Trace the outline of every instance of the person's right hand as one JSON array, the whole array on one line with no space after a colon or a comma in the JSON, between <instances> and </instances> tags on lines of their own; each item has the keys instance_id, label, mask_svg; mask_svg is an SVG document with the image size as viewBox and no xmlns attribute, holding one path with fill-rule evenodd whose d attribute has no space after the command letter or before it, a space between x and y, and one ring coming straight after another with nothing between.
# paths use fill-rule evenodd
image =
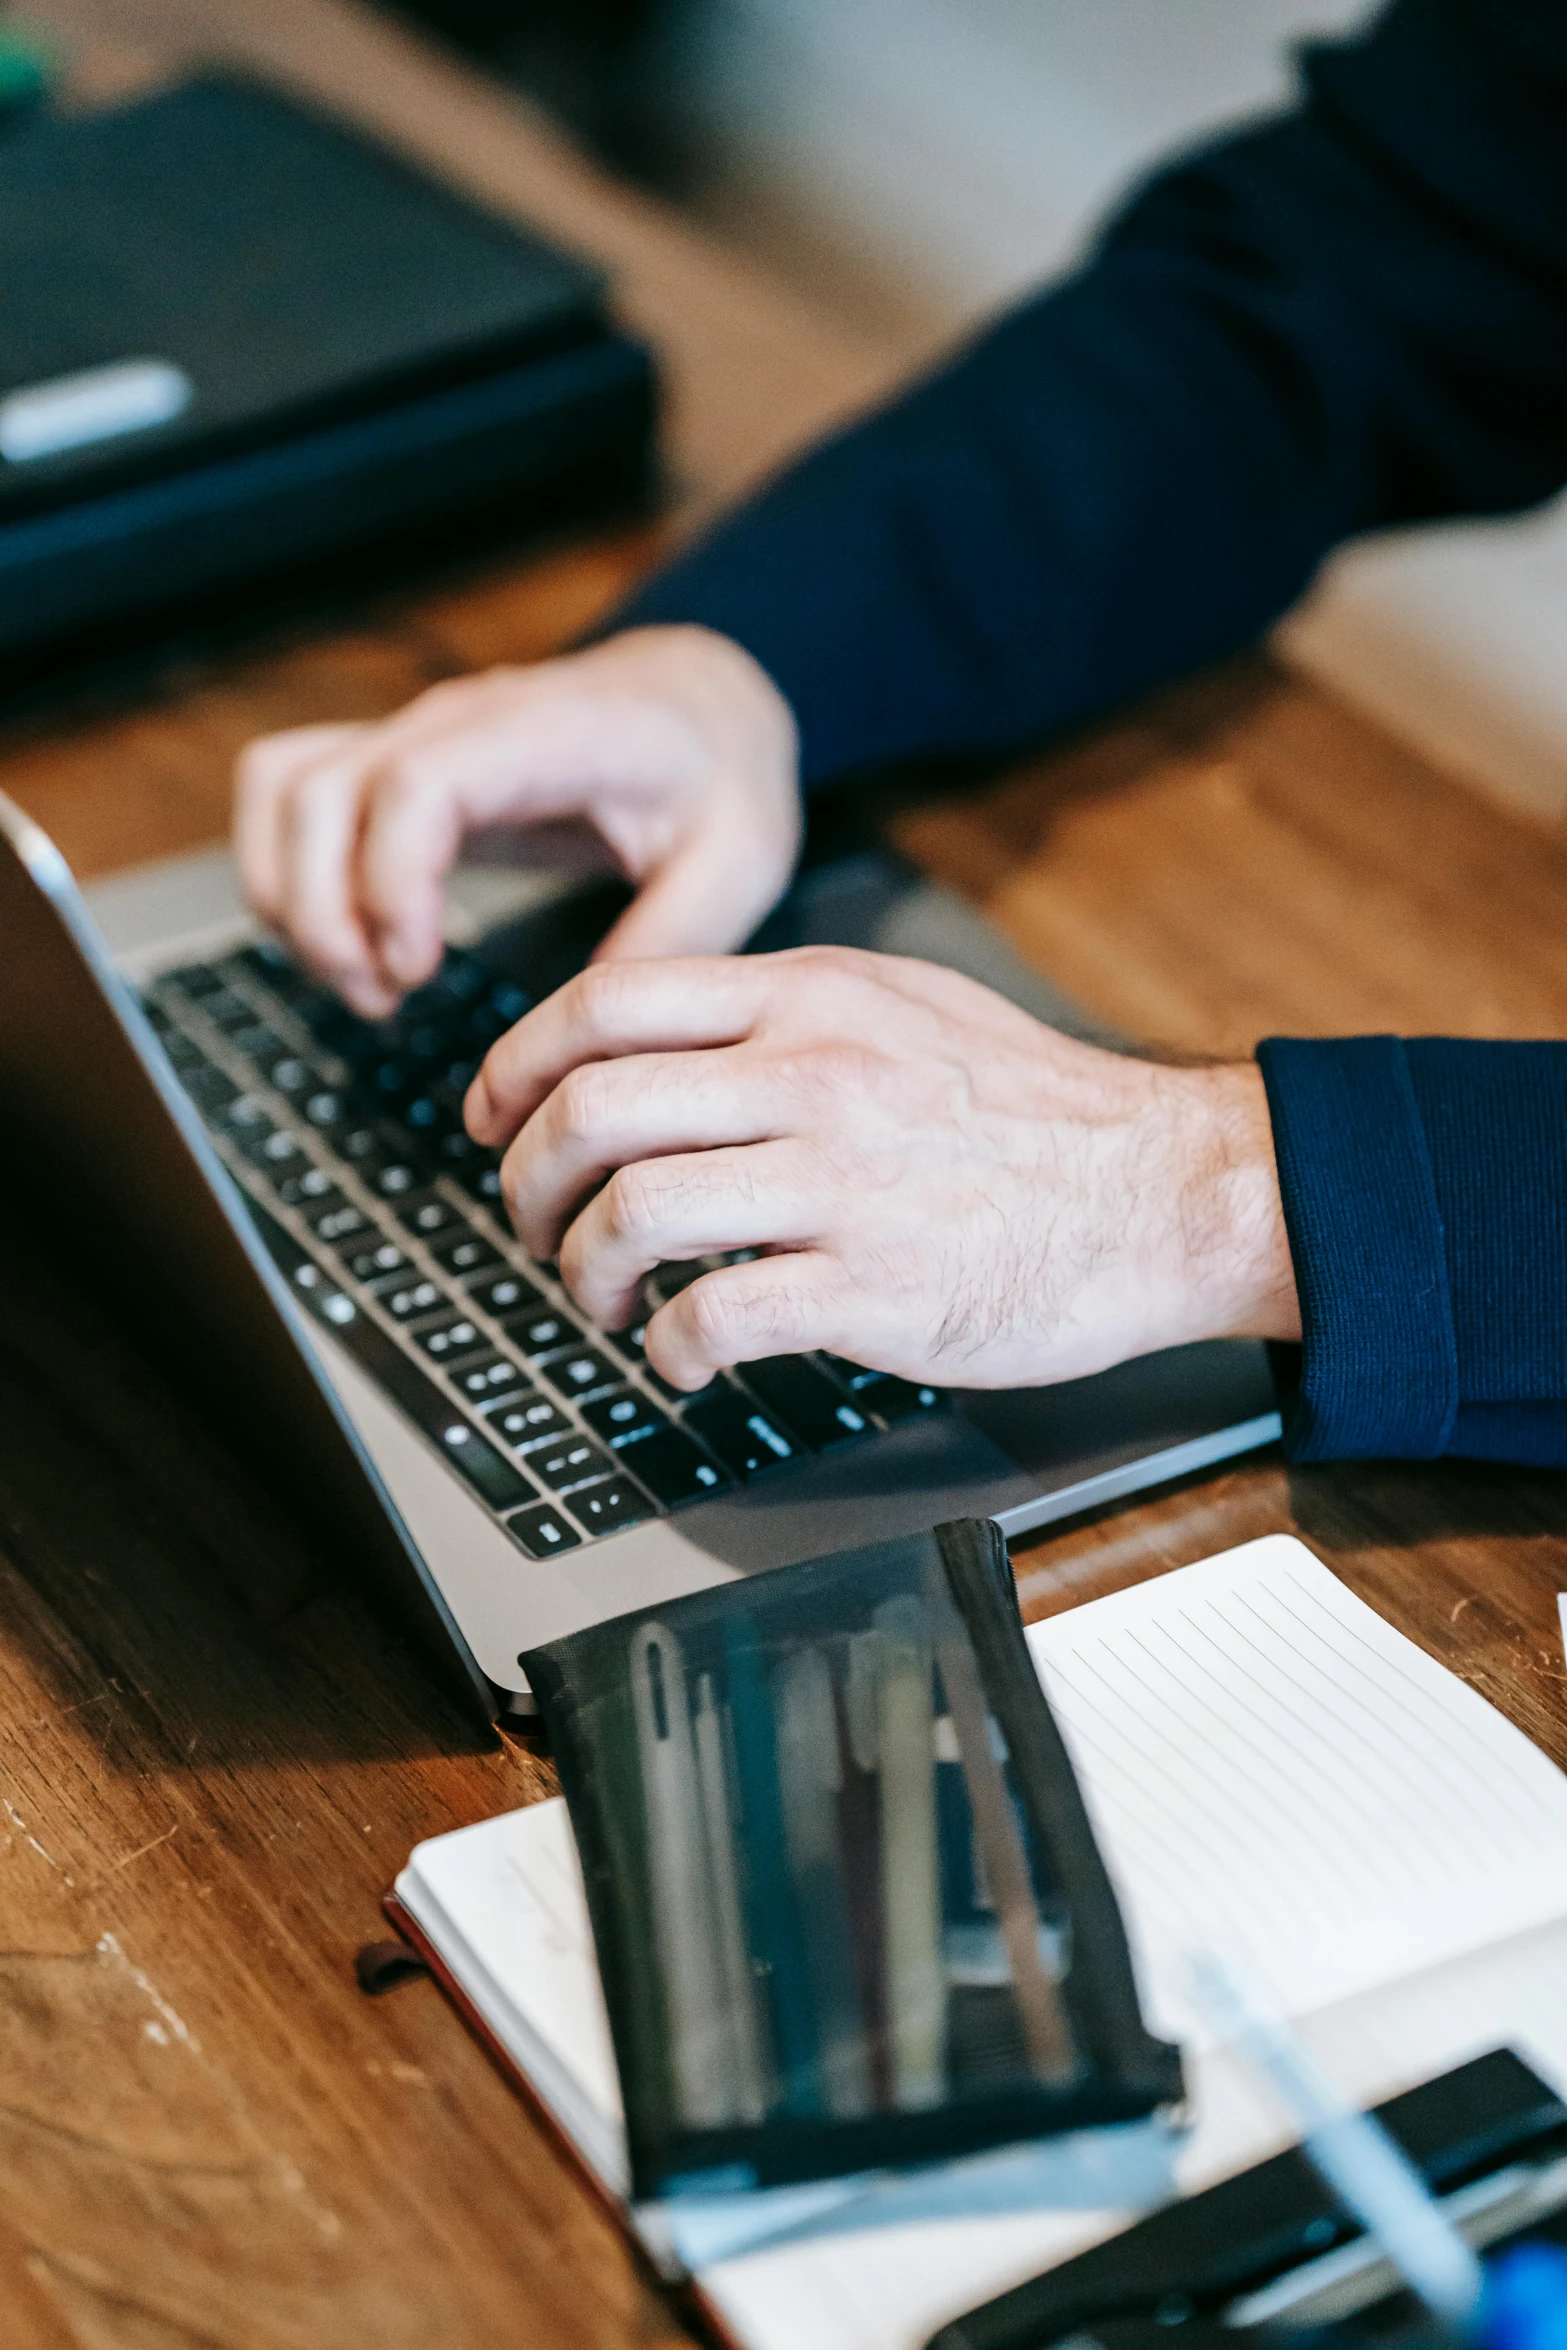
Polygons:
<instances>
[{"instance_id":1,"label":"person's right hand","mask_svg":"<svg viewBox=\"0 0 1567 2350\"><path fill-rule=\"evenodd\" d=\"M792 873L802 831L795 726L787 703L761 667L736 643L698 626L633 630L577 654L437 685L383 723L298 728L254 741L241 756L237 781L236 851L248 902L358 1013L381 1018L437 969L442 949L443 881L471 834L581 817L593 826L640 894L598 950L601 958L723 952L739 946L776 902Z\"/></svg>"}]
</instances>

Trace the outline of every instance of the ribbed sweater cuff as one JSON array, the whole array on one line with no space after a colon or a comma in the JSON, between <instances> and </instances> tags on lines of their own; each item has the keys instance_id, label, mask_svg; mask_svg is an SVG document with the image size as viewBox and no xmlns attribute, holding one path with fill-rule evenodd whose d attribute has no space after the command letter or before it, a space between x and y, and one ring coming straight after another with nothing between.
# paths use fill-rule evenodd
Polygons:
<instances>
[{"instance_id":1,"label":"ribbed sweater cuff","mask_svg":"<svg viewBox=\"0 0 1567 2350\"><path fill-rule=\"evenodd\" d=\"M1459 1402L1458 1360L1440 1209L1424 1130L1402 1041L1386 1036L1326 1041L1267 1039L1257 1051L1271 1113L1286 1225L1300 1300L1303 1340L1300 1389L1286 1431L1286 1449L1298 1460L1365 1457L1433 1458L1445 1451Z\"/></svg>"}]
</instances>

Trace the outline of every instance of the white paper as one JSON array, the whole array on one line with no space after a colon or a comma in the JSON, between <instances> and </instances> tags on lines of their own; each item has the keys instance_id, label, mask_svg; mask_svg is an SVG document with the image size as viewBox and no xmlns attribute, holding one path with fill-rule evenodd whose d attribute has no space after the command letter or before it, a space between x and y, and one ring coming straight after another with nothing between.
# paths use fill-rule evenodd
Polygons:
<instances>
[{"instance_id":1,"label":"white paper","mask_svg":"<svg viewBox=\"0 0 1567 2350\"><path fill-rule=\"evenodd\" d=\"M1028 1643L1065 1736L1128 1918L1153 2009L1186 2040L1201 2035L1180 1991L1183 1953L1210 1944L1262 1976L1285 2011L1297 2017L1552 1920L1567 1912L1567 1779L1521 1731L1353 1595L1297 1540L1273 1536L1034 1626Z\"/></svg>"},{"instance_id":2,"label":"white paper","mask_svg":"<svg viewBox=\"0 0 1567 2350\"><path fill-rule=\"evenodd\" d=\"M1518 1730L1359 1601L1298 1542L1275 1536L1071 1611L1029 1631L1030 1648L1068 1742L1133 1935L1152 2021L1199 2040L1179 1991L1185 1951L1198 1940L1246 1958L1352 2096L1369 2102L1507 2042L1567 2090L1567 1780ZM1151 2153L1106 2131L1044 2149L1002 2150L918 2188L851 2180L713 2206L703 2223L710 2249L743 2243L748 2226L817 2222L813 2233L703 2263L701 2282L735 2336L754 2350L917 2350L940 2322L1124 2226L1169 2180ZM625 2180L621 2105L566 1807L555 1801L420 1846L398 1887L489 2020L610 2184ZM1198 2122L1175 2163L1179 2189L1188 2193L1278 2148L1293 2132L1226 2053L1199 2049L1188 2066ZM680 2241L679 2206L664 2206L663 2244Z\"/></svg>"}]
</instances>

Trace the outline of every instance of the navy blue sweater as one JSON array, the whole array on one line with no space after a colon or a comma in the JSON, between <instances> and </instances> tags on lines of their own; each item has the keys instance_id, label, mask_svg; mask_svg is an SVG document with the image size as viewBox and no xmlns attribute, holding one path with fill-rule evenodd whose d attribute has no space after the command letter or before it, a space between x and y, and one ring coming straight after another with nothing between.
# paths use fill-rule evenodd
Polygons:
<instances>
[{"instance_id":1,"label":"navy blue sweater","mask_svg":"<svg viewBox=\"0 0 1567 2350\"><path fill-rule=\"evenodd\" d=\"M1063 286L1025 304L894 405L816 451L643 587L622 621L700 620L748 646L794 706L808 785L919 758L999 753L1043 738L1252 640L1299 595L1327 550L1359 531L1425 518L1520 509L1567 481L1567 0L1398 0L1362 39L1306 50L1297 108L1161 171L1107 227L1089 263ZM1567 1045L1375 1040L1270 1043L1261 1050L1305 1326L1302 1387L1290 1435L1296 1457L1439 1454L1567 1464Z\"/></svg>"}]
</instances>

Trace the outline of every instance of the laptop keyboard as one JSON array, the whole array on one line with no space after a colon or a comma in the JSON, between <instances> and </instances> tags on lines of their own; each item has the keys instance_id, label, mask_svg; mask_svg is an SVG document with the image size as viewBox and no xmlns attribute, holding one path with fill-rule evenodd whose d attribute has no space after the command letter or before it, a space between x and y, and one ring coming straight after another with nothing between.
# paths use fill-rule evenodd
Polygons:
<instances>
[{"instance_id":1,"label":"laptop keyboard","mask_svg":"<svg viewBox=\"0 0 1567 2350\"><path fill-rule=\"evenodd\" d=\"M644 1359L642 1322L615 1334L591 1324L566 1296L553 1271L521 1252L500 1204L499 1154L475 1146L462 1127L462 1098L487 1047L529 1007L525 993L467 950L449 950L439 974L386 1023L362 1022L269 943L167 973L147 990L143 1007L225 1162L247 1193L258 1231L295 1295L393 1401L530 1558L548 1557L875 1435L947 1402L944 1394L822 1354L750 1363L689 1397L666 1385ZM741 1253L658 1269L644 1285L648 1312L715 1264L744 1260Z\"/></svg>"}]
</instances>

